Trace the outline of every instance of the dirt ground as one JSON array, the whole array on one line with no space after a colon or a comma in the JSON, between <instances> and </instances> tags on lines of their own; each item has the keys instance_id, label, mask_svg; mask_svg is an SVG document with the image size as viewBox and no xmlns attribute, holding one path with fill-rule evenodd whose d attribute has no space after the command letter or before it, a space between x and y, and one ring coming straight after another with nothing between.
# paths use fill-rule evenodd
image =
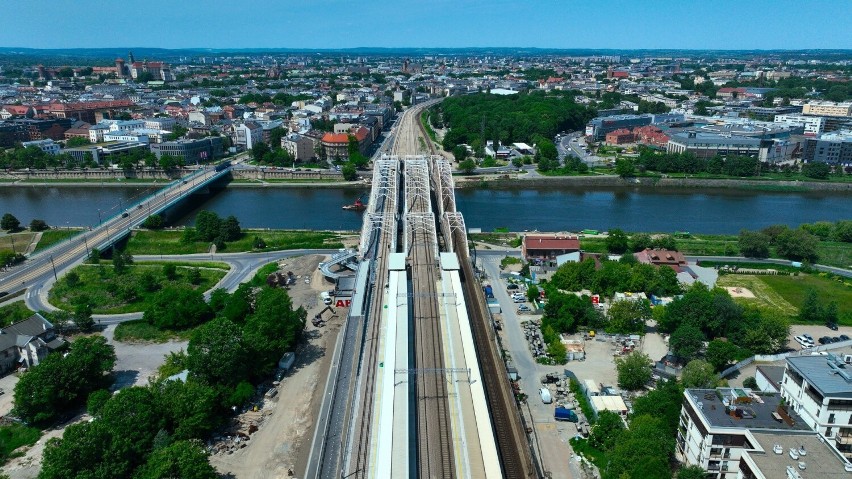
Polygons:
<instances>
[{"instance_id":1,"label":"dirt ground","mask_svg":"<svg viewBox=\"0 0 852 479\"><path fill-rule=\"evenodd\" d=\"M727 287L725 288L732 298L755 298L755 295L749 289L741 287Z\"/></svg>"},{"instance_id":2,"label":"dirt ground","mask_svg":"<svg viewBox=\"0 0 852 479\"><path fill-rule=\"evenodd\" d=\"M292 477L304 469L311 444L314 422L319 404L318 398L328 370L332 349L347 311L337 310L338 315L325 326L317 328L308 322L306 330L306 341L296 350L296 361L291 372L281 380L278 394L274 399L265 401L263 408L268 415L259 428L247 442L247 446L231 454L218 454L210 457L211 464L222 474L231 474L238 479L270 479ZM319 293L332 289L334 285L323 278L317 267L324 257L316 255L286 259L281 265L281 270L294 272L299 278L289 291L295 307L301 305L307 309L309 320L326 306L319 300ZM311 279L309 284L304 281L306 276Z\"/></svg>"},{"instance_id":3,"label":"dirt ground","mask_svg":"<svg viewBox=\"0 0 852 479\"><path fill-rule=\"evenodd\" d=\"M114 341L115 325L110 325L102 333L109 343L115 347L116 357L114 372L116 380L112 388L115 390L130 386L144 386L148 384L148 379L156 375L157 369L163 364L165 356L170 353L186 349L188 342L184 341L171 341L164 343L123 343Z\"/></svg>"},{"instance_id":4,"label":"dirt ground","mask_svg":"<svg viewBox=\"0 0 852 479\"><path fill-rule=\"evenodd\" d=\"M10 413L13 407L13 394L14 388L18 381L18 377L14 374L10 374L0 378L0 391L4 392L0 396L0 417Z\"/></svg>"}]
</instances>

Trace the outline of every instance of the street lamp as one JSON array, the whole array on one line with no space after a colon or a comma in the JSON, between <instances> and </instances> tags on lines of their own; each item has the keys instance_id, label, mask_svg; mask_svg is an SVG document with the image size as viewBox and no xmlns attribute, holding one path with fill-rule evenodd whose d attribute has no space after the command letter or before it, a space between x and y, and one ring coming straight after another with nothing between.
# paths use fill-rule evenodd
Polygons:
<instances>
[{"instance_id":1,"label":"street lamp","mask_svg":"<svg viewBox=\"0 0 852 479\"><path fill-rule=\"evenodd\" d=\"M53 270L55 281L59 281L58 280L57 274L54 262L53 257L54 256L50 255L50 259Z\"/></svg>"}]
</instances>

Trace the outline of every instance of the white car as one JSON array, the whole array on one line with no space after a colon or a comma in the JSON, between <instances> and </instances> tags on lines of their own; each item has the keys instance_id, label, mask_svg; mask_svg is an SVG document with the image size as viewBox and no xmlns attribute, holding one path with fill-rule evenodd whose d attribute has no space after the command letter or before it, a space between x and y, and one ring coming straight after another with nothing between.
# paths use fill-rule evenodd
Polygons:
<instances>
[{"instance_id":1,"label":"white car","mask_svg":"<svg viewBox=\"0 0 852 479\"><path fill-rule=\"evenodd\" d=\"M795 336L795 341L799 343L804 349L811 348L814 346L814 343L807 338L803 336Z\"/></svg>"},{"instance_id":2,"label":"white car","mask_svg":"<svg viewBox=\"0 0 852 479\"><path fill-rule=\"evenodd\" d=\"M531 312L531 308L525 304L521 304L518 308L518 313L525 312Z\"/></svg>"}]
</instances>

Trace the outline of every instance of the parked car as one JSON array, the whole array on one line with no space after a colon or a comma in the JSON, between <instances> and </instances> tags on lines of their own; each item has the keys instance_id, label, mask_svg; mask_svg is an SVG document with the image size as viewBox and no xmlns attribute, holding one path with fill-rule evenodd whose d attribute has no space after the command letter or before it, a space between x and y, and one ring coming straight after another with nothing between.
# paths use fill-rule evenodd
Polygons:
<instances>
[{"instance_id":1,"label":"parked car","mask_svg":"<svg viewBox=\"0 0 852 479\"><path fill-rule=\"evenodd\" d=\"M810 348L814 346L814 345L813 341L807 339L806 337L802 336L797 336L793 339L798 343L799 343L802 348Z\"/></svg>"},{"instance_id":2,"label":"parked car","mask_svg":"<svg viewBox=\"0 0 852 479\"><path fill-rule=\"evenodd\" d=\"M802 334L802 336L812 343L814 342L814 340L812 336L806 333Z\"/></svg>"},{"instance_id":3,"label":"parked car","mask_svg":"<svg viewBox=\"0 0 852 479\"><path fill-rule=\"evenodd\" d=\"M844 334L843 334L838 337L843 341L847 341L851 338L850 337Z\"/></svg>"},{"instance_id":4,"label":"parked car","mask_svg":"<svg viewBox=\"0 0 852 479\"><path fill-rule=\"evenodd\" d=\"M519 288L520 287L516 284L512 283L507 285L507 291L511 292L513 290L518 290Z\"/></svg>"},{"instance_id":5,"label":"parked car","mask_svg":"<svg viewBox=\"0 0 852 479\"><path fill-rule=\"evenodd\" d=\"M552 402L552 397L550 391L546 388L542 388L539 390L540 396L544 404L551 404Z\"/></svg>"},{"instance_id":6,"label":"parked car","mask_svg":"<svg viewBox=\"0 0 852 479\"><path fill-rule=\"evenodd\" d=\"M827 344L831 342L829 337L825 336L818 338L818 343L821 345Z\"/></svg>"},{"instance_id":7,"label":"parked car","mask_svg":"<svg viewBox=\"0 0 852 479\"><path fill-rule=\"evenodd\" d=\"M522 298L513 298L513 301L516 303L525 303L526 301L526 299Z\"/></svg>"},{"instance_id":8,"label":"parked car","mask_svg":"<svg viewBox=\"0 0 852 479\"><path fill-rule=\"evenodd\" d=\"M519 313L524 312L530 312L531 310L531 308L525 304L523 304L518 307L518 311Z\"/></svg>"},{"instance_id":9,"label":"parked car","mask_svg":"<svg viewBox=\"0 0 852 479\"><path fill-rule=\"evenodd\" d=\"M830 329L834 331L837 331L838 329L838 325L835 323L828 323L826 326Z\"/></svg>"}]
</instances>

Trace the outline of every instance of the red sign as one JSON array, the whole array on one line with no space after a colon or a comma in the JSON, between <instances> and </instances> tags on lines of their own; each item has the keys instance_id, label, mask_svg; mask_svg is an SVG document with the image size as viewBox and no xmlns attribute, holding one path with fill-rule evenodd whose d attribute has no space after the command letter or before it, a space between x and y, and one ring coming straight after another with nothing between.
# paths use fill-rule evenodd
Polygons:
<instances>
[{"instance_id":1,"label":"red sign","mask_svg":"<svg viewBox=\"0 0 852 479\"><path fill-rule=\"evenodd\" d=\"M342 307L348 307L352 304L350 299L338 299L335 306L339 308Z\"/></svg>"},{"instance_id":2,"label":"red sign","mask_svg":"<svg viewBox=\"0 0 852 479\"><path fill-rule=\"evenodd\" d=\"M591 295L591 300L592 304L599 304L599 296L597 295L593 295L592 297Z\"/></svg>"}]
</instances>

